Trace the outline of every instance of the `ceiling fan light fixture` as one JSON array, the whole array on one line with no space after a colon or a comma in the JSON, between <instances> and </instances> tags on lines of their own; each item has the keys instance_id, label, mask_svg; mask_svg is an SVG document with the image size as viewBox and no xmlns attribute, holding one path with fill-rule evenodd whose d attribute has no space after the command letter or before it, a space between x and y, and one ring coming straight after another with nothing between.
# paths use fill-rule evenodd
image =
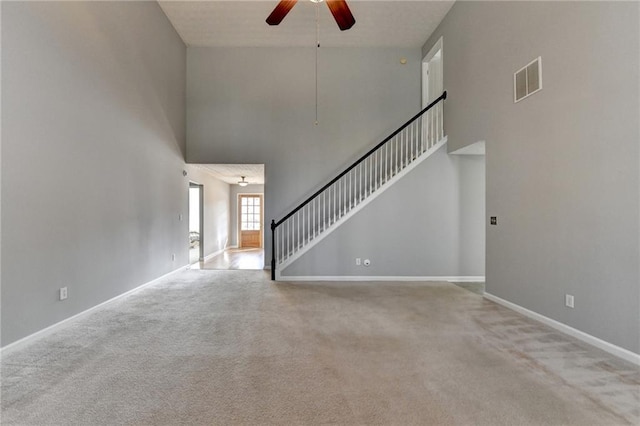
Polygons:
<instances>
[{"instance_id":1,"label":"ceiling fan light fixture","mask_svg":"<svg viewBox=\"0 0 640 426\"><path fill-rule=\"evenodd\" d=\"M238 185L242 187L244 187L248 185L250 183L245 180L245 176L241 176L242 180L240 181L238 181Z\"/></svg>"}]
</instances>

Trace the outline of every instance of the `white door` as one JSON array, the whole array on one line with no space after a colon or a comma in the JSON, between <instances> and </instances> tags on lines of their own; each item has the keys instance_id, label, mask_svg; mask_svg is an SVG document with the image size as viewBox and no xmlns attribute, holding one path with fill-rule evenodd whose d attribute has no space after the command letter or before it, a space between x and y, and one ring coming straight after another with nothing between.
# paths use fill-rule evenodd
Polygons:
<instances>
[{"instance_id":1,"label":"white door","mask_svg":"<svg viewBox=\"0 0 640 426\"><path fill-rule=\"evenodd\" d=\"M441 95L444 89L443 82L443 40L441 37L435 44L424 58L422 62L422 107L425 108L428 104Z\"/></svg>"}]
</instances>

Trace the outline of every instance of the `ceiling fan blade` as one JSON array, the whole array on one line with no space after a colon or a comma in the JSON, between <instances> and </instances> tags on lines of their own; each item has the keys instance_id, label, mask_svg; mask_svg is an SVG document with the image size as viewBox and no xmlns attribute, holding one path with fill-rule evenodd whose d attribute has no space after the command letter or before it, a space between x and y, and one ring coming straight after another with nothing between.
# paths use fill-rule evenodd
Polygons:
<instances>
[{"instance_id":1,"label":"ceiling fan blade","mask_svg":"<svg viewBox=\"0 0 640 426\"><path fill-rule=\"evenodd\" d=\"M281 0L265 21L270 25L277 25L281 23L281 22L289 12L293 6L297 3L297 0Z\"/></svg>"},{"instance_id":2,"label":"ceiling fan blade","mask_svg":"<svg viewBox=\"0 0 640 426\"><path fill-rule=\"evenodd\" d=\"M330 10L340 29L340 30L344 31L350 29L355 23L355 19L352 14L345 0L325 0Z\"/></svg>"}]
</instances>

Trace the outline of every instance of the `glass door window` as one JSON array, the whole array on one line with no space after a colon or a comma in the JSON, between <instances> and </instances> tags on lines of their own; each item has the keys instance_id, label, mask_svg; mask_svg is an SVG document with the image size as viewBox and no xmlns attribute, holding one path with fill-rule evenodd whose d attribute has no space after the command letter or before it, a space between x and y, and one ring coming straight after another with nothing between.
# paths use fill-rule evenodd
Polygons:
<instances>
[{"instance_id":1,"label":"glass door window","mask_svg":"<svg viewBox=\"0 0 640 426\"><path fill-rule=\"evenodd\" d=\"M250 230L259 231L261 228L261 197L257 196L243 196L241 200L241 231Z\"/></svg>"}]
</instances>

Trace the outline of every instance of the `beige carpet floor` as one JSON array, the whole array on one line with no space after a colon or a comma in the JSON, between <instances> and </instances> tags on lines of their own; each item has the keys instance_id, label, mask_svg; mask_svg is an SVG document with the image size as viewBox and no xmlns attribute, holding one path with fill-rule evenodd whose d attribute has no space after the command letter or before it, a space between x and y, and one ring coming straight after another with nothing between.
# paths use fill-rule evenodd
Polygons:
<instances>
[{"instance_id":1,"label":"beige carpet floor","mask_svg":"<svg viewBox=\"0 0 640 426\"><path fill-rule=\"evenodd\" d=\"M212 425L309 425L332 424L357 425L596 425L639 424L640 376L639 369L486 300L480 296L448 283L272 283L264 271L226 271L188 270L101 308L63 329L24 348L2 356L2 425Z\"/></svg>"}]
</instances>

